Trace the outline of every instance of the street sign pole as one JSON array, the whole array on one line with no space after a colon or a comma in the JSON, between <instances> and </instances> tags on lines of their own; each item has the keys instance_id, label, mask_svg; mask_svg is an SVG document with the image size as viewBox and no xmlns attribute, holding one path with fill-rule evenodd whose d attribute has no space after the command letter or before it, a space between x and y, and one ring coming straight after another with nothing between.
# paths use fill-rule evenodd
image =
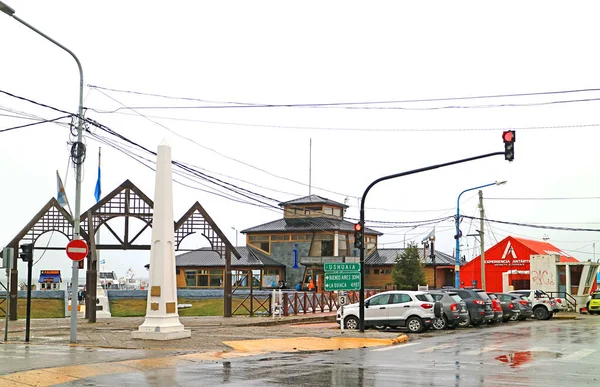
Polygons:
<instances>
[{"instance_id":1,"label":"street sign pole","mask_svg":"<svg viewBox=\"0 0 600 387\"><path fill-rule=\"evenodd\" d=\"M73 262L72 269L71 292L71 319L70 317L71 325L70 334L71 343L75 343L77 335L77 305L78 307L77 299L78 287L79 261L83 260L87 255L89 250L86 242L81 239L73 239L66 245L66 254Z\"/></svg>"}]
</instances>

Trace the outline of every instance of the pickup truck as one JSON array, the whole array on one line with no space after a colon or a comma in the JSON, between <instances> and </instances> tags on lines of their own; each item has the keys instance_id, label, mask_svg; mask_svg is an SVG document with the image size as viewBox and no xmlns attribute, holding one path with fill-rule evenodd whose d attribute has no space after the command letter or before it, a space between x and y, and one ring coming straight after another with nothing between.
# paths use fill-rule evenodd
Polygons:
<instances>
[{"instance_id":1,"label":"pickup truck","mask_svg":"<svg viewBox=\"0 0 600 387\"><path fill-rule=\"evenodd\" d=\"M556 299L550 296L542 290L516 290L509 293L518 294L527 296L532 302L533 314L534 317L539 320L548 320L552 318L552 316L560 311L560 309L556 300Z\"/></svg>"}]
</instances>

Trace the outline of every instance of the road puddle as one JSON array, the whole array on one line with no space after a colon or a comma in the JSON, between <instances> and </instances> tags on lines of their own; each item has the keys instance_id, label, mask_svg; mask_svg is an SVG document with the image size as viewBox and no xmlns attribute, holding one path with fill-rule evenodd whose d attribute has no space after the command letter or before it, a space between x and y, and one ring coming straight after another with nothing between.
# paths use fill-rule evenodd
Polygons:
<instances>
[{"instance_id":1,"label":"road puddle","mask_svg":"<svg viewBox=\"0 0 600 387\"><path fill-rule=\"evenodd\" d=\"M517 352L512 352L496 357L495 359L507 364L511 367L514 368L520 367L528 364L535 360L548 359L554 359L558 358L562 356L562 354L556 352L546 351L519 351Z\"/></svg>"}]
</instances>

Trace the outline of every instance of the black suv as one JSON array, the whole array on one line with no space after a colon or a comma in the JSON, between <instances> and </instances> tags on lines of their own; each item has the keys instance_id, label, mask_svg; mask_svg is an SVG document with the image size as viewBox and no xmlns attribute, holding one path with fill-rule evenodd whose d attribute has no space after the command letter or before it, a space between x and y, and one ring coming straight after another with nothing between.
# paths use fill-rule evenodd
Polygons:
<instances>
[{"instance_id":1,"label":"black suv","mask_svg":"<svg viewBox=\"0 0 600 387\"><path fill-rule=\"evenodd\" d=\"M477 326L494 318L494 314L491 300L485 291L480 289L451 289L445 288L441 291L457 293L463 300L466 303L469 314L469 318L458 326L465 327L470 325Z\"/></svg>"}]
</instances>

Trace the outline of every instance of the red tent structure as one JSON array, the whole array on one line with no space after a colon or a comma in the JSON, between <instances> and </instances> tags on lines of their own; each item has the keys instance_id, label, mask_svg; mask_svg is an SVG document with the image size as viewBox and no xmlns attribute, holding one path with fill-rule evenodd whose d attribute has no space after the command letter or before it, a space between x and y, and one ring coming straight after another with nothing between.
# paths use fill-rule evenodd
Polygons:
<instances>
[{"instance_id":1,"label":"red tent structure","mask_svg":"<svg viewBox=\"0 0 600 387\"><path fill-rule=\"evenodd\" d=\"M548 242L538 241L509 236L485 251L485 268L486 290L490 292L503 292L502 273L509 272L509 285L513 285L515 289L530 289L530 279L529 275L531 255L548 255L555 254L560 256L560 262L580 262L575 258ZM481 255L461 266L460 275L461 287L468 287L472 286L481 287Z\"/></svg>"}]
</instances>

